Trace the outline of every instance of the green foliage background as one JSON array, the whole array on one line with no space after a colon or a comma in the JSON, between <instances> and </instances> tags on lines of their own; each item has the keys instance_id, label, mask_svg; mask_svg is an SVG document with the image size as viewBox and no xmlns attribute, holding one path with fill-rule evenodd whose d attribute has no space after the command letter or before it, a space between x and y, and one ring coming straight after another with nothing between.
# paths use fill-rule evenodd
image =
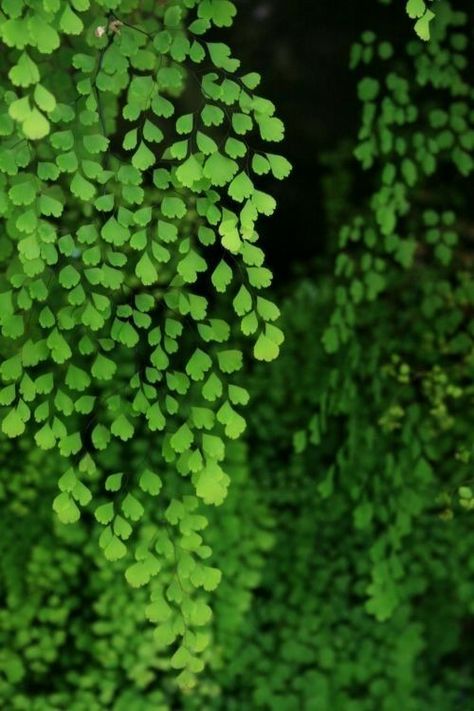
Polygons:
<instances>
[{"instance_id":1,"label":"green foliage background","mask_svg":"<svg viewBox=\"0 0 474 711\"><path fill-rule=\"evenodd\" d=\"M473 646L474 564L472 545L473 306L471 173L474 142L469 15L443 1L388 4L379 27L355 37L350 59L360 107L360 127L320 159L326 242L310 260L291 255L296 273L271 286L282 316L267 296L271 278L257 243L257 216L275 210L266 186L290 173L288 162L263 146L284 137L272 103L255 94L259 76L242 72L223 43L236 10L228 0L172 0L162 3L2 0L0 32L9 63L2 69L1 207L5 228L0 239L2 262L2 427L0 481L0 706L7 709L141 710L270 709L277 711L453 710L474 708ZM260 241L270 254L278 213ZM276 233L288 252L294 249L291 234ZM154 104L149 98L150 76L156 84ZM194 45L187 39L196 15ZM239 409L250 399L245 422ZM285 187L278 193L284 210Z\"/></svg>"}]
</instances>

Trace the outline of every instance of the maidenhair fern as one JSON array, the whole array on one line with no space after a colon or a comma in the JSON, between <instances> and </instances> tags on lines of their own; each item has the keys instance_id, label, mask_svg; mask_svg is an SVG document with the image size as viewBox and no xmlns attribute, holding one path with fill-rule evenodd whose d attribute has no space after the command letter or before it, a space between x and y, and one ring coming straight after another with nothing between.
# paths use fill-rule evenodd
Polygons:
<instances>
[{"instance_id":1,"label":"maidenhair fern","mask_svg":"<svg viewBox=\"0 0 474 711\"><path fill-rule=\"evenodd\" d=\"M308 441L319 447L330 414L355 413L346 439L321 485L322 496L331 496L337 480L351 477L355 528L379 530L371 549L372 578L365 590L368 611L381 621L392 617L400 603L404 571L401 553L403 540L422 511L437 511L441 518L450 518L455 510L472 508L471 441L467 426L472 408L472 308L474 291L469 263L469 210L463 181L473 172L474 127L471 106L474 89L468 75L466 15L453 9L449 2L440 3L429 44L413 38L403 51L367 31L353 47L351 64L365 73L357 85L363 113L355 155L369 175L370 198L339 231L334 267L336 277L332 311L322 337L326 353L342 358L335 362L315 405L316 412L306 429L295 436L296 449L303 450ZM366 421L362 405L354 403L363 373L366 397L378 408ZM390 325L384 336L378 335L377 319ZM378 477L387 478L380 487L385 499L376 503L379 489ZM355 475L354 462L362 463Z\"/></svg>"},{"instance_id":2,"label":"maidenhair fern","mask_svg":"<svg viewBox=\"0 0 474 711\"><path fill-rule=\"evenodd\" d=\"M464 32L465 14L454 11L448 2L440 3L435 31L429 43L425 44L416 39L409 41L396 71L384 68L393 56L393 45L386 41L378 41L374 33L366 32L352 48L351 67L367 69L358 84L358 95L362 105L362 116L355 155L362 167L374 175L373 190L365 212L358 213L340 230L335 270L339 283L336 307L324 337L328 352L336 352L352 335L353 327L365 305L380 298L389 287L397 269L416 269L422 241L427 243L422 249L433 250L433 257L445 266L450 265L457 240L455 207L445 204L443 210L430 211L420 198L422 188L436 177L437 170L448 169L461 176L469 175L474 166L471 154L474 143L474 132L469 111L469 98L473 91L465 75L467 38ZM429 89L429 101L423 100L423 92ZM439 225L436 234L426 228ZM447 61L438 61L442 54Z\"/></svg>"},{"instance_id":3,"label":"maidenhair fern","mask_svg":"<svg viewBox=\"0 0 474 711\"><path fill-rule=\"evenodd\" d=\"M210 639L205 630L212 612L198 591L217 588L220 571L206 562L212 554L202 535L207 523L200 504L221 505L230 481L224 465L226 441L238 438L246 427L241 411L250 397L236 379L243 362L242 334L252 338L254 358L268 362L277 356L284 336L275 323L280 311L263 295L272 278L258 244L257 219L275 212L275 199L258 187L262 175L284 179L291 169L286 159L265 146L283 140L284 129L272 102L259 95L260 75L242 72L226 43L205 39L208 30L231 26L236 8L227 0L74 0L1 1L0 29L4 57L0 87L0 208L6 226L2 237L0 291L2 432L9 438L32 437L38 449L58 451L59 490L52 505L63 524L77 522L83 508L92 509L103 530L98 541L108 561L129 560L125 576L135 588L155 580L146 613L156 626L156 639L162 646L173 645L172 665L180 671L180 685L190 686L203 666L201 656ZM160 513L151 524L145 513L150 508Z\"/></svg>"},{"instance_id":4,"label":"maidenhair fern","mask_svg":"<svg viewBox=\"0 0 474 711\"><path fill-rule=\"evenodd\" d=\"M431 8L434 0L411 0L407 0L406 5L406 10L409 17L415 21L414 27L416 32L421 39L426 40L430 39L430 24L435 16L435 14Z\"/></svg>"},{"instance_id":5,"label":"maidenhair fern","mask_svg":"<svg viewBox=\"0 0 474 711\"><path fill-rule=\"evenodd\" d=\"M298 285L285 283L282 317L286 346L272 364L253 362L276 356L282 336L275 328L279 313L264 290L270 279L252 225L257 214L273 210L273 200L253 187L288 174L287 161L258 147L283 134L272 105L255 95L257 75L241 75L218 35L233 20L234 7L225 0L92 3L87 0L0 0L4 57L0 204L4 218L1 326L3 430L0 442L0 707L14 711L174 711L301 711L450 711L473 706L474 557L472 553L474 344L473 214L468 180L473 174L474 120L467 17L447 0L418 2L392 3L355 43L351 56L361 108L360 134L327 151L323 185L327 238L308 267L297 255ZM425 17L431 36L417 37L412 25ZM245 430L241 412L250 394L254 395Z\"/></svg>"}]
</instances>

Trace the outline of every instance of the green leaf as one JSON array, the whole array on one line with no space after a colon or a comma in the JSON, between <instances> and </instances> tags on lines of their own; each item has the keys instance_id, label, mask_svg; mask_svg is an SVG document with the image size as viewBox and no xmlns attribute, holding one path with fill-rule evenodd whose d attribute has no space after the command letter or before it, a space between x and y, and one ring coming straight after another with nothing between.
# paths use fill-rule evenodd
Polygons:
<instances>
[{"instance_id":1,"label":"green leaf","mask_svg":"<svg viewBox=\"0 0 474 711\"><path fill-rule=\"evenodd\" d=\"M427 41L430 39L430 23L435 16L431 10L427 10L423 16L415 24L415 31L422 40Z\"/></svg>"},{"instance_id":2,"label":"green leaf","mask_svg":"<svg viewBox=\"0 0 474 711\"><path fill-rule=\"evenodd\" d=\"M225 151L230 157L235 159L239 158L243 158L247 153L247 146L244 142L232 137L231 137L226 140L225 147Z\"/></svg>"},{"instance_id":3,"label":"green leaf","mask_svg":"<svg viewBox=\"0 0 474 711\"><path fill-rule=\"evenodd\" d=\"M163 430L166 424L166 420L162 412L158 403L156 403L151 407L149 408L146 414L149 429L153 432Z\"/></svg>"},{"instance_id":4,"label":"green leaf","mask_svg":"<svg viewBox=\"0 0 474 711\"><path fill-rule=\"evenodd\" d=\"M333 353L337 352L339 345L339 337L337 329L334 327L329 327L324 331L322 339L323 344L325 349L327 353Z\"/></svg>"},{"instance_id":5,"label":"green leaf","mask_svg":"<svg viewBox=\"0 0 474 711\"><path fill-rule=\"evenodd\" d=\"M269 362L273 360L278 357L279 352L279 348L277 344L272 341L269 337L262 333L258 338L255 344L254 349L254 355L257 360L265 361Z\"/></svg>"},{"instance_id":6,"label":"green leaf","mask_svg":"<svg viewBox=\"0 0 474 711\"><path fill-rule=\"evenodd\" d=\"M237 371L241 369L242 365L242 352L238 350L226 350L218 353L218 358L219 366L222 372L227 373L232 373Z\"/></svg>"},{"instance_id":7,"label":"green leaf","mask_svg":"<svg viewBox=\"0 0 474 711\"><path fill-rule=\"evenodd\" d=\"M91 134L83 137L83 142L84 146L89 153L93 154L97 154L106 151L109 145L109 139L104 136L100 134Z\"/></svg>"},{"instance_id":8,"label":"green leaf","mask_svg":"<svg viewBox=\"0 0 474 711\"><path fill-rule=\"evenodd\" d=\"M53 94L40 84L37 84L34 91L34 98L36 103L41 110L47 113L50 113L54 111L56 107L56 100Z\"/></svg>"},{"instance_id":9,"label":"green leaf","mask_svg":"<svg viewBox=\"0 0 474 711\"><path fill-rule=\"evenodd\" d=\"M217 412L217 417L218 421L225 425L225 435L231 439L238 439L244 431L246 426L245 420L232 408L229 402L225 402Z\"/></svg>"},{"instance_id":10,"label":"green leaf","mask_svg":"<svg viewBox=\"0 0 474 711\"><path fill-rule=\"evenodd\" d=\"M213 1L205 0L199 4L199 16L212 21L217 27L230 27L236 14L236 8L234 4L228 0L223 0Z\"/></svg>"},{"instance_id":11,"label":"green leaf","mask_svg":"<svg viewBox=\"0 0 474 711\"><path fill-rule=\"evenodd\" d=\"M184 160L188 154L189 146L189 140L181 140L183 141L178 141L172 144L169 148L169 152L172 157L180 160Z\"/></svg>"},{"instance_id":12,"label":"green leaf","mask_svg":"<svg viewBox=\"0 0 474 711\"><path fill-rule=\"evenodd\" d=\"M107 381L112 379L116 372L117 366L115 362L110 359L99 353L96 358L92 365L91 372L94 378L101 380Z\"/></svg>"},{"instance_id":13,"label":"green leaf","mask_svg":"<svg viewBox=\"0 0 474 711\"><path fill-rule=\"evenodd\" d=\"M159 476L150 470L146 468L142 473L139 480L139 485L142 491L149 494L153 496L157 496L160 492L162 487L162 482Z\"/></svg>"},{"instance_id":14,"label":"green leaf","mask_svg":"<svg viewBox=\"0 0 474 711\"><path fill-rule=\"evenodd\" d=\"M110 217L102 228L101 233L102 238L107 242L111 244L115 244L117 246L123 246L129 239L130 235L128 229L121 225L114 216Z\"/></svg>"},{"instance_id":15,"label":"green leaf","mask_svg":"<svg viewBox=\"0 0 474 711\"><path fill-rule=\"evenodd\" d=\"M68 3L65 8L60 18L59 25L60 29L66 34L71 35L79 35L84 31L84 26L81 19L76 15Z\"/></svg>"},{"instance_id":16,"label":"green leaf","mask_svg":"<svg viewBox=\"0 0 474 711\"><path fill-rule=\"evenodd\" d=\"M29 98L26 96L12 102L9 106L9 115L16 121L23 122L30 116L31 110Z\"/></svg>"},{"instance_id":17,"label":"green leaf","mask_svg":"<svg viewBox=\"0 0 474 711\"><path fill-rule=\"evenodd\" d=\"M49 195L43 193L40 197L39 202L40 210L42 215L58 217L62 214L64 207L62 203Z\"/></svg>"},{"instance_id":18,"label":"green leaf","mask_svg":"<svg viewBox=\"0 0 474 711\"><path fill-rule=\"evenodd\" d=\"M232 280L233 275L232 270L224 260L221 260L214 271L211 277L211 280L216 290L221 293L224 293L227 289Z\"/></svg>"},{"instance_id":19,"label":"green leaf","mask_svg":"<svg viewBox=\"0 0 474 711\"><path fill-rule=\"evenodd\" d=\"M117 514L115 517L113 524L113 532L123 540L127 540L132 535L133 531L132 526L121 516Z\"/></svg>"},{"instance_id":20,"label":"green leaf","mask_svg":"<svg viewBox=\"0 0 474 711\"><path fill-rule=\"evenodd\" d=\"M230 401L234 404L239 405L247 405L249 401L250 397L248 391L243 388L239 386L233 385L229 385L228 393Z\"/></svg>"},{"instance_id":21,"label":"green leaf","mask_svg":"<svg viewBox=\"0 0 474 711\"><path fill-rule=\"evenodd\" d=\"M186 669L191 660L191 655L188 649L183 645L172 655L170 662L173 669Z\"/></svg>"},{"instance_id":22,"label":"green leaf","mask_svg":"<svg viewBox=\"0 0 474 711\"><path fill-rule=\"evenodd\" d=\"M69 389L81 392L87 389L90 385L91 381L90 377L88 373L82 369L70 364L67 371L65 382Z\"/></svg>"},{"instance_id":23,"label":"green leaf","mask_svg":"<svg viewBox=\"0 0 474 711\"><path fill-rule=\"evenodd\" d=\"M152 109L155 114L160 117L168 118L173 115L174 111L174 107L172 103L164 97L156 93L152 100Z\"/></svg>"},{"instance_id":24,"label":"green leaf","mask_svg":"<svg viewBox=\"0 0 474 711\"><path fill-rule=\"evenodd\" d=\"M63 492L71 493L76 487L78 483L77 477L73 468L71 467L61 476L58 482L59 489Z\"/></svg>"},{"instance_id":25,"label":"green leaf","mask_svg":"<svg viewBox=\"0 0 474 711\"><path fill-rule=\"evenodd\" d=\"M257 310L261 317L266 321L274 321L278 319L280 315L280 311L276 305L272 302L262 297L258 296L256 301L257 305Z\"/></svg>"},{"instance_id":26,"label":"green leaf","mask_svg":"<svg viewBox=\"0 0 474 711\"><path fill-rule=\"evenodd\" d=\"M163 596L158 594L156 591L152 595L152 602L146 608L145 612L147 619L154 623L162 623L167 621L172 615L172 609Z\"/></svg>"},{"instance_id":27,"label":"green leaf","mask_svg":"<svg viewBox=\"0 0 474 711\"><path fill-rule=\"evenodd\" d=\"M246 199L251 197L254 191L254 187L252 182L246 173L242 171L235 177L229 186L228 192L231 197L238 202L242 202Z\"/></svg>"},{"instance_id":28,"label":"green leaf","mask_svg":"<svg viewBox=\"0 0 474 711\"><path fill-rule=\"evenodd\" d=\"M20 57L16 65L11 68L8 75L12 83L16 86L27 87L33 84L37 84L40 80L40 76L37 65L32 61L27 52L23 52Z\"/></svg>"},{"instance_id":29,"label":"green leaf","mask_svg":"<svg viewBox=\"0 0 474 711\"><path fill-rule=\"evenodd\" d=\"M78 480L72 491L72 494L75 500L82 506L86 506L91 502L92 496L90 489L84 484Z\"/></svg>"},{"instance_id":30,"label":"green leaf","mask_svg":"<svg viewBox=\"0 0 474 711\"><path fill-rule=\"evenodd\" d=\"M48 337L46 343L51 352L51 356L56 363L63 363L71 357L72 353L69 345L56 327Z\"/></svg>"},{"instance_id":31,"label":"green leaf","mask_svg":"<svg viewBox=\"0 0 474 711\"><path fill-rule=\"evenodd\" d=\"M259 85L261 81L261 75L255 72L251 72L241 77L242 82L248 89L252 90L256 89Z\"/></svg>"},{"instance_id":32,"label":"green leaf","mask_svg":"<svg viewBox=\"0 0 474 711\"><path fill-rule=\"evenodd\" d=\"M195 182L199 181L203 175L203 169L201 164L198 160L195 155L190 155L187 160L178 167L176 171L176 176L180 183L185 187L192 188Z\"/></svg>"},{"instance_id":33,"label":"green leaf","mask_svg":"<svg viewBox=\"0 0 474 711\"><path fill-rule=\"evenodd\" d=\"M263 140L268 141L279 142L283 140L284 136L284 123L279 119L272 116L257 116L256 120L258 124L261 136Z\"/></svg>"},{"instance_id":34,"label":"green leaf","mask_svg":"<svg viewBox=\"0 0 474 711\"><path fill-rule=\"evenodd\" d=\"M141 519L144 513L144 508L136 497L129 493L126 496L122 503L122 510L125 516L129 519L136 522Z\"/></svg>"},{"instance_id":35,"label":"green leaf","mask_svg":"<svg viewBox=\"0 0 474 711\"><path fill-rule=\"evenodd\" d=\"M109 524L112 520L114 515L114 506L112 502L111 502L100 505L96 508L94 514L97 521L102 524L105 525Z\"/></svg>"},{"instance_id":36,"label":"green leaf","mask_svg":"<svg viewBox=\"0 0 474 711\"><path fill-rule=\"evenodd\" d=\"M90 5L90 0L71 0L71 3L73 7L77 10L81 12L83 12L89 9Z\"/></svg>"},{"instance_id":37,"label":"green leaf","mask_svg":"<svg viewBox=\"0 0 474 711\"><path fill-rule=\"evenodd\" d=\"M251 131L253 127L253 123L252 119L249 115L237 112L232 115L232 126L235 132L240 135L244 135L250 131Z\"/></svg>"},{"instance_id":38,"label":"green leaf","mask_svg":"<svg viewBox=\"0 0 474 711\"><path fill-rule=\"evenodd\" d=\"M208 42L207 45L208 51L212 62L216 67L224 69L227 72L232 73L236 71L240 65L239 61L231 58L230 48L226 44L218 42Z\"/></svg>"},{"instance_id":39,"label":"green leaf","mask_svg":"<svg viewBox=\"0 0 474 711\"><path fill-rule=\"evenodd\" d=\"M268 173L271 169L269 160L265 156L255 153L252 159L252 171L258 175L264 175Z\"/></svg>"},{"instance_id":40,"label":"green leaf","mask_svg":"<svg viewBox=\"0 0 474 711\"><path fill-rule=\"evenodd\" d=\"M377 80L370 77L366 77L360 81L358 87L358 96L361 101L373 101L377 96L379 92L379 83Z\"/></svg>"},{"instance_id":41,"label":"green leaf","mask_svg":"<svg viewBox=\"0 0 474 711\"><path fill-rule=\"evenodd\" d=\"M53 502L53 508L62 523L67 524L76 523L80 517L80 512L76 504L70 494L65 492L62 492L56 496Z\"/></svg>"},{"instance_id":42,"label":"green leaf","mask_svg":"<svg viewBox=\"0 0 474 711\"><path fill-rule=\"evenodd\" d=\"M426 10L426 6L424 0L408 0L406 6L406 10L410 18L414 19L419 18L423 16Z\"/></svg>"},{"instance_id":43,"label":"green leaf","mask_svg":"<svg viewBox=\"0 0 474 711\"><path fill-rule=\"evenodd\" d=\"M105 483L105 487L107 491L117 491L120 489L123 476L123 473L117 473L108 476Z\"/></svg>"},{"instance_id":44,"label":"green leaf","mask_svg":"<svg viewBox=\"0 0 474 711\"><path fill-rule=\"evenodd\" d=\"M75 196L79 198L85 202L90 202L94 198L96 191L95 186L89 181L80 174L82 173L76 172L71 182L70 187L71 191Z\"/></svg>"},{"instance_id":45,"label":"green leaf","mask_svg":"<svg viewBox=\"0 0 474 711\"><path fill-rule=\"evenodd\" d=\"M22 130L26 138L33 140L38 140L43 138L49 134L50 128L49 122L40 111L35 108L33 108L29 115L22 124Z\"/></svg>"},{"instance_id":46,"label":"green leaf","mask_svg":"<svg viewBox=\"0 0 474 711\"><path fill-rule=\"evenodd\" d=\"M95 201L94 205L97 210L103 212L109 212L113 210L114 206L114 195L100 195Z\"/></svg>"},{"instance_id":47,"label":"green leaf","mask_svg":"<svg viewBox=\"0 0 474 711\"><path fill-rule=\"evenodd\" d=\"M285 158L281 156L267 153L266 157L270 165L271 170L275 178L279 180L282 180L288 177L291 173L292 167L289 161Z\"/></svg>"},{"instance_id":48,"label":"green leaf","mask_svg":"<svg viewBox=\"0 0 474 711\"><path fill-rule=\"evenodd\" d=\"M173 450L178 453L182 453L189 449L194 439L193 433L185 422L170 438L170 444Z\"/></svg>"},{"instance_id":49,"label":"green leaf","mask_svg":"<svg viewBox=\"0 0 474 711\"><path fill-rule=\"evenodd\" d=\"M244 284L242 285L239 290L233 301L234 310L238 316L243 316L247 313L252 309L252 298L250 293Z\"/></svg>"},{"instance_id":50,"label":"green leaf","mask_svg":"<svg viewBox=\"0 0 474 711\"><path fill-rule=\"evenodd\" d=\"M210 592L216 589L220 583L222 578L222 574L219 569L208 566L204 566L203 574L202 579L202 585L206 591Z\"/></svg>"},{"instance_id":51,"label":"green leaf","mask_svg":"<svg viewBox=\"0 0 474 711\"><path fill-rule=\"evenodd\" d=\"M198 131L196 137L197 146L200 152L204 153L205 155L209 155L215 152L217 152L218 148L217 143L210 137L202 132Z\"/></svg>"},{"instance_id":52,"label":"green leaf","mask_svg":"<svg viewBox=\"0 0 474 711\"><path fill-rule=\"evenodd\" d=\"M16 16L11 19L2 18L2 39L5 44L10 47L15 47L18 49L23 49L28 42L28 34L25 30L25 22ZM19 2L18 5L21 15L22 6Z\"/></svg>"},{"instance_id":53,"label":"green leaf","mask_svg":"<svg viewBox=\"0 0 474 711\"><path fill-rule=\"evenodd\" d=\"M194 114L187 114L178 118L176 122L176 129L177 133L181 135L184 134L188 134L192 132L193 128L194 118Z\"/></svg>"},{"instance_id":54,"label":"green leaf","mask_svg":"<svg viewBox=\"0 0 474 711\"><path fill-rule=\"evenodd\" d=\"M158 279L158 273L156 268L147 252L144 252L142 256L138 262L136 266L135 272L137 276L140 280L145 286L149 286L155 283Z\"/></svg>"},{"instance_id":55,"label":"green leaf","mask_svg":"<svg viewBox=\"0 0 474 711\"><path fill-rule=\"evenodd\" d=\"M198 381L203 379L204 375L212 367L212 361L208 354L198 348L196 349L186 365L186 372L192 380Z\"/></svg>"},{"instance_id":56,"label":"green leaf","mask_svg":"<svg viewBox=\"0 0 474 711\"><path fill-rule=\"evenodd\" d=\"M34 180L25 180L12 186L8 193L10 200L16 205L29 205L36 199L36 184Z\"/></svg>"},{"instance_id":57,"label":"green leaf","mask_svg":"<svg viewBox=\"0 0 474 711\"><path fill-rule=\"evenodd\" d=\"M112 536L109 543L104 547L104 554L107 560L114 562L124 557L127 553L127 548L120 539L115 536Z\"/></svg>"},{"instance_id":58,"label":"green leaf","mask_svg":"<svg viewBox=\"0 0 474 711\"><path fill-rule=\"evenodd\" d=\"M164 216L170 218L181 218L185 216L186 212L186 206L185 202L181 198L169 196L165 196L162 201L161 206L161 210Z\"/></svg>"},{"instance_id":59,"label":"green leaf","mask_svg":"<svg viewBox=\"0 0 474 711\"><path fill-rule=\"evenodd\" d=\"M205 162L203 172L205 176L210 179L212 184L221 187L225 186L234 177L238 170L238 164L233 160L225 156L218 152L211 154Z\"/></svg>"},{"instance_id":60,"label":"green leaf","mask_svg":"<svg viewBox=\"0 0 474 711\"><path fill-rule=\"evenodd\" d=\"M202 121L206 127L217 126L221 125L224 120L225 116L224 111L219 107L215 105L210 104L206 104L201 113L201 117Z\"/></svg>"},{"instance_id":61,"label":"green leaf","mask_svg":"<svg viewBox=\"0 0 474 711\"><path fill-rule=\"evenodd\" d=\"M111 438L109 429L101 424L97 424L94 428L92 432L92 440L94 447L98 450L105 450L109 444Z\"/></svg>"},{"instance_id":62,"label":"green leaf","mask_svg":"<svg viewBox=\"0 0 474 711\"><path fill-rule=\"evenodd\" d=\"M268 216L272 215L276 208L276 202L273 197L259 190L255 190L252 196L251 200L253 205L257 210L258 212Z\"/></svg>"},{"instance_id":63,"label":"green leaf","mask_svg":"<svg viewBox=\"0 0 474 711\"><path fill-rule=\"evenodd\" d=\"M189 30L192 34L199 35L203 35L210 28L210 24L208 20L202 19L197 19L192 22L189 26Z\"/></svg>"},{"instance_id":64,"label":"green leaf","mask_svg":"<svg viewBox=\"0 0 474 711\"><path fill-rule=\"evenodd\" d=\"M25 429L25 424L20 415L17 409L11 409L2 422L2 430L5 435L10 438L14 438L19 436L24 433Z\"/></svg>"},{"instance_id":65,"label":"green leaf","mask_svg":"<svg viewBox=\"0 0 474 711\"><path fill-rule=\"evenodd\" d=\"M224 500L227 493L228 479L219 465L215 462L210 461L203 470L199 473L196 484L196 495L200 498L207 504L220 505Z\"/></svg>"},{"instance_id":66,"label":"green leaf","mask_svg":"<svg viewBox=\"0 0 474 711\"><path fill-rule=\"evenodd\" d=\"M121 414L118 418L116 418L112 424L111 429L112 434L117 437L124 441L131 439L134 433L134 428L125 415Z\"/></svg>"},{"instance_id":67,"label":"green leaf","mask_svg":"<svg viewBox=\"0 0 474 711\"><path fill-rule=\"evenodd\" d=\"M132 164L136 169L141 171L145 171L150 168L155 164L155 157L154 153L150 150L144 141L141 141L138 149L132 158Z\"/></svg>"},{"instance_id":68,"label":"green leaf","mask_svg":"<svg viewBox=\"0 0 474 711\"><path fill-rule=\"evenodd\" d=\"M159 572L160 567L158 561L152 555L148 559L136 562L128 568L125 573L126 580L132 587L137 588L141 587L149 583L150 579Z\"/></svg>"},{"instance_id":69,"label":"green leaf","mask_svg":"<svg viewBox=\"0 0 474 711\"><path fill-rule=\"evenodd\" d=\"M144 138L146 141L160 143L164 139L164 135L160 128L153 123L147 119L144 124L143 133Z\"/></svg>"},{"instance_id":70,"label":"green leaf","mask_svg":"<svg viewBox=\"0 0 474 711\"><path fill-rule=\"evenodd\" d=\"M197 627L207 625L212 618L212 610L208 605L201 601L196 601L193 606L191 610L190 615L191 623Z\"/></svg>"},{"instance_id":71,"label":"green leaf","mask_svg":"<svg viewBox=\"0 0 474 711\"><path fill-rule=\"evenodd\" d=\"M137 137L138 133L138 129L134 129L126 133L123 140L122 145L125 150L133 150L136 146L138 141Z\"/></svg>"},{"instance_id":72,"label":"green leaf","mask_svg":"<svg viewBox=\"0 0 474 711\"><path fill-rule=\"evenodd\" d=\"M192 283L196 282L199 273L205 272L207 268L207 264L205 261L198 253L193 250L190 250L183 260L178 263L177 271L186 283Z\"/></svg>"}]
</instances>

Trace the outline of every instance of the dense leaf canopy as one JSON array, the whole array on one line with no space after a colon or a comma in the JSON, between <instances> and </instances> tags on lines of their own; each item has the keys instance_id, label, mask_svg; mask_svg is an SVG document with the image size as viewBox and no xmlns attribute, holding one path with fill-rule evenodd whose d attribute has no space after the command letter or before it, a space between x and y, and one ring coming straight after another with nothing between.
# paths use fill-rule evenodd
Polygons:
<instances>
[{"instance_id":1,"label":"dense leaf canopy","mask_svg":"<svg viewBox=\"0 0 474 711\"><path fill-rule=\"evenodd\" d=\"M474 693L471 628L474 603L472 540L473 310L472 209L466 186L473 169L474 123L467 16L445 0L385 2L383 27L355 37L350 57L360 109L360 127L322 158L326 243L316 259L298 264L298 279L276 285L264 257L279 223L272 191L292 173L284 148L285 128L273 102L261 95L261 76L235 58L227 42L237 9L227 0L0 0L0 136L0 409L0 705L12 710L138 711L271 709L277 711L386 711L470 708ZM285 256L297 263L295 234L284 232ZM305 217L315 206L301 198L296 209Z\"/></svg>"}]
</instances>

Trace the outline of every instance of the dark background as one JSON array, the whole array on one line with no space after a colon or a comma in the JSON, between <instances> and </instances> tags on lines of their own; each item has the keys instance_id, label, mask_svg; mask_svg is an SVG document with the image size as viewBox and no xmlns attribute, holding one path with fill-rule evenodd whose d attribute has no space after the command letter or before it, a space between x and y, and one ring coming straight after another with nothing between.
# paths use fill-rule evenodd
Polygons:
<instances>
[{"instance_id":1,"label":"dark background","mask_svg":"<svg viewBox=\"0 0 474 711\"><path fill-rule=\"evenodd\" d=\"M350 3L333 0L236 0L239 16L232 29L227 31L229 43L235 55L243 61L242 71L258 71L263 78L259 92L277 104L278 114L286 123L286 138L283 144L272 144L272 152L282 152L292 162L294 169L290 179L276 185L273 180L269 189L278 201L278 213L270 220L262 220L260 229L270 266L275 274L275 284L283 285L296 271L310 274L314 258L325 251L328 235L321 182L324 169L320 162L323 154L334 149L344 140L356 141L360 115L356 92L357 81L349 66L350 47L363 31L390 27L391 35L401 34L406 39L410 25L402 4L387 8L373 0L360 0Z\"/></svg>"}]
</instances>

